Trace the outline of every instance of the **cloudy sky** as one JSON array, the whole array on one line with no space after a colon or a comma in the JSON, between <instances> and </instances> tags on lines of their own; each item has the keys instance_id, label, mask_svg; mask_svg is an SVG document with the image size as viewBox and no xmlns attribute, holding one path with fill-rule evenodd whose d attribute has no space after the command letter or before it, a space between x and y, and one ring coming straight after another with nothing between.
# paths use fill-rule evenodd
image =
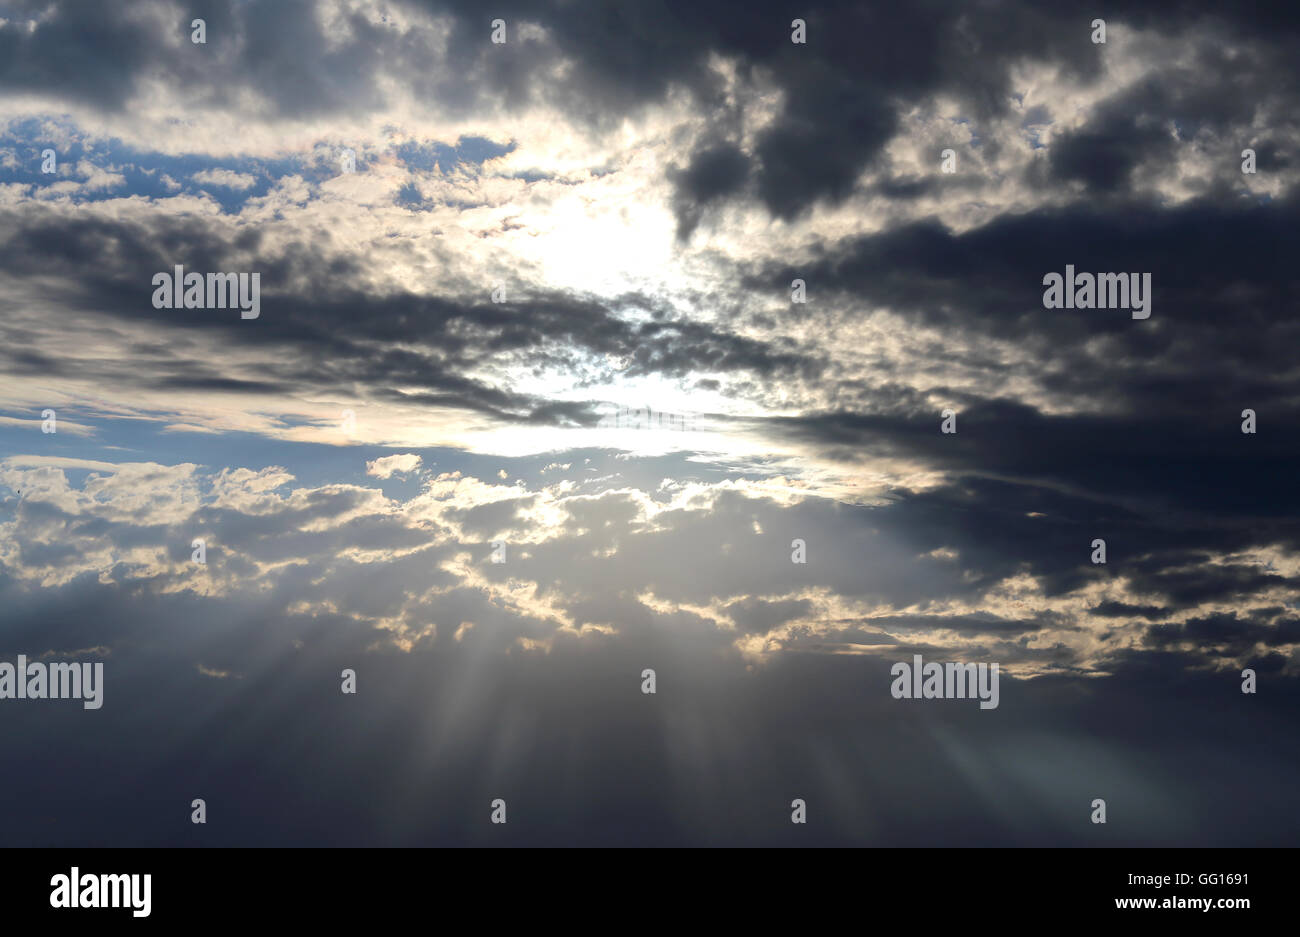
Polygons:
<instances>
[{"instance_id":1,"label":"cloudy sky","mask_svg":"<svg viewBox=\"0 0 1300 937\"><path fill-rule=\"evenodd\" d=\"M5 845L833 844L838 845L1293 845L1300 840L1300 498L1294 477L1299 445L1300 13L1192 2L1128 5L759 3L198 0L0 3L0 660L104 661L104 706L0 699ZM1001 704L892 698L890 665L923 658L1000 664ZM1121 309L1045 309L1043 277L1066 269L1151 274L1150 318ZM261 310L154 308L154 275L184 271L259 274ZM494 798L508 802L506 825L489 822ZM193 798L206 800L207 824L190 823ZM807 824L790 823L793 799L807 802Z\"/></svg>"}]
</instances>

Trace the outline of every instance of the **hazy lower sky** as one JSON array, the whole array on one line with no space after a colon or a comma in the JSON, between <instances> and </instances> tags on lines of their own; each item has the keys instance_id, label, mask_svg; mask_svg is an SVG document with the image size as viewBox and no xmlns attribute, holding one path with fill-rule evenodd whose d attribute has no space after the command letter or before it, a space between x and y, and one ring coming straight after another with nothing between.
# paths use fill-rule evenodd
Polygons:
<instances>
[{"instance_id":1,"label":"hazy lower sky","mask_svg":"<svg viewBox=\"0 0 1300 937\"><path fill-rule=\"evenodd\" d=\"M1300 840L1300 493L1299 274L1300 10L1215 4L808 3L216 1L0 2L0 660L104 662L103 705L0 698L3 845L392 844L1293 845ZM1000 703L893 697L891 665L934 660L1000 665ZM1150 275L1149 319L1120 308L1045 308L1044 276L1076 271ZM156 308L155 275L257 274L257 318L226 308ZM505 826L489 821L495 798L509 804Z\"/></svg>"}]
</instances>

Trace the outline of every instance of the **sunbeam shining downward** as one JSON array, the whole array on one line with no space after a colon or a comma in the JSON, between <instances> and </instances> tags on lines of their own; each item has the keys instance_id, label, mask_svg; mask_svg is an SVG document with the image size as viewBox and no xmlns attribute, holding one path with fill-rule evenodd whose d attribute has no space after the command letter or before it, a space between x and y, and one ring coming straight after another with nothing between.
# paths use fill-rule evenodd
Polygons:
<instances>
[{"instance_id":1,"label":"sunbeam shining downward","mask_svg":"<svg viewBox=\"0 0 1300 937\"><path fill-rule=\"evenodd\" d=\"M718 3L508 4L499 12L455 0L86 4L0 2L0 726L7 843L30 845L1292 845L1297 841L1300 561L1295 291L1298 13L1287 7L1265 28L1236 8L1078 12L1012 1L956 11L932 4L812 4L804 11Z\"/></svg>"}]
</instances>

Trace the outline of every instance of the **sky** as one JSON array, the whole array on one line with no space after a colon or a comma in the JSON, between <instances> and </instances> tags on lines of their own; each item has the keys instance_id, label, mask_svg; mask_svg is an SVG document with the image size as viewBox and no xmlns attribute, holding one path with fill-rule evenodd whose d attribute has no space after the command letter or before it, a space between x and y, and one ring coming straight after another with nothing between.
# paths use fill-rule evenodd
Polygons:
<instances>
[{"instance_id":1,"label":"sky","mask_svg":"<svg viewBox=\"0 0 1300 937\"><path fill-rule=\"evenodd\" d=\"M1292 5L976 3L475 2L235 0L0 3L0 661L103 662L103 703L0 698L2 844L50 846L1209 846L1295 845L1300 839L1300 497L1294 479L1299 440L1300 13ZM897 698L893 668L916 660L998 665L999 701ZM1148 314L1046 303L1045 278L1068 270L1150 275ZM158 307L156 275L256 274L259 306Z\"/></svg>"}]
</instances>

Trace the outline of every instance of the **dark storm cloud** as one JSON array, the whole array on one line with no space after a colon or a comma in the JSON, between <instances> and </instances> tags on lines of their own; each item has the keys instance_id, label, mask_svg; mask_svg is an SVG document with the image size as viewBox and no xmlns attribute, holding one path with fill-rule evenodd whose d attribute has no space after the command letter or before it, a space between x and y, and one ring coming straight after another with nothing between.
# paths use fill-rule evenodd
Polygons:
<instances>
[{"instance_id":1,"label":"dark storm cloud","mask_svg":"<svg viewBox=\"0 0 1300 937\"><path fill-rule=\"evenodd\" d=\"M819 197L841 202L851 191L860 169L894 133L898 126L894 113L878 92L862 85L854 76L839 74L830 63L820 63L814 74L803 76L800 84L820 89L810 98L801 98L799 104L790 104L776 126L763 132L757 144L755 155L761 167L757 184L761 200L776 217L788 220L808 210Z\"/></svg>"},{"instance_id":2,"label":"dark storm cloud","mask_svg":"<svg viewBox=\"0 0 1300 937\"><path fill-rule=\"evenodd\" d=\"M1109 113L1103 114L1080 130L1063 136L1053 142L1051 150L1053 182L1081 180L1091 189L1107 192L1128 186L1131 171L1143 161L1153 159L1168 159L1176 145L1166 129L1158 125L1141 125L1139 116L1126 106L1108 106Z\"/></svg>"},{"instance_id":3,"label":"dark storm cloud","mask_svg":"<svg viewBox=\"0 0 1300 937\"><path fill-rule=\"evenodd\" d=\"M1105 831L1108 845L1286 845L1300 835L1290 767L1300 755L1291 723L1300 700L1286 682L1255 699L1240 695L1234 674L1186 674L1180 662L1148 653L1128 655L1120 678L1002 680L1002 706L992 715L956 700L920 705L890 698L889 658L793 654L757 671L648 634L634 644L566 639L549 655L483 654L494 638L485 625L407 654L363 652L371 635L340 614L266 622L251 598L197 603L189 596L133 598L90 581L65 588L69 597L34 613L2 578L0 588L18 634L36 634L51 614L150 625L162 640L122 646L106 660L105 706L93 724L57 704L0 710L7 739L3 801L12 807L10 845L178 845L187 841L174 822L158 822L158 806L204 796L216 817L204 831L208 845L659 844L1090 845L1099 841L1086 813L1092 797L1105 796L1113 821ZM94 753L97 782L89 810L84 776L65 768ZM487 822L490 800L506 798L511 823L500 830ZM791 827L788 804L797 795L809 803L809 827ZM344 667L357 670L358 695L340 695L338 675ZM641 669L658 668L657 695L639 693ZM195 656L229 678L204 677L192 663ZM1250 796L1240 796L1242 775L1250 777Z\"/></svg>"},{"instance_id":4,"label":"dark storm cloud","mask_svg":"<svg viewBox=\"0 0 1300 937\"><path fill-rule=\"evenodd\" d=\"M1158 619L1168 614L1169 610L1161 606L1149 605L1137 605L1113 601L1105 601L1088 610L1091 614L1106 617L1129 617L1140 616L1150 620Z\"/></svg>"},{"instance_id":5,"label":"dark storm cloud","mask_svg":"<svg viewBox=\"0 0 1300 937\"><path fill-rule=\"evenodd\" d=\"M192 362L181 366L185 372L160 379L152 383L153 387L162 389L205 390L228 392L239 392L253 394L276 394L283 393L291 389L290 385L263 381L253 381L221 377L214 375L203 375L201 367L195 367Z\"/></svg>"},{"instance_id":6,"label":"dark storm cloud","mask_svg":"<svg viewBox=\"0 0 1300 937\"><path fill-rule=\"evenodd\" d=\"M1300 425L1292 411L1269 412L1278 432L1267 436L1241 434L1238 407L1253 400L1243 396L1238 402L1183 415L1048 416L1022 404L999 401L972 401L958 409L956 434L941 434L938 412L907 415L828 413L774 421L773 431L810 442L830 454L852 460L867 459L868 453L912 455L928 465L954 473L978 475L1072 492L1040 495L1054 508L1073 498L1077 504L1066 509L1067 516L1093 515L1117 520L1153 511L1166 511L1169 526L1190 522L1230 529L1249 517L1255 534L1293 538L1293 521L1300 513L1300 498L1286 479L1293 435ZM1021 502L1030 511L1037 509L1033 495L1026 494Z\"/></svg>"},{"instance_id":7,"label":"dark storm cloud","mask_svg":"<svg viewBox=\"0 0 1300 937\"><path fill-rule=\"evenodd\" d=\"M769 430L810 443L826 456L854 461L884 452L905 455L953 474L1000 479L996 494L980 483L1006 516L985 531L992 541L1021 527L1040 547L1068 524L1076 553L1095 536L1105 537L1152 589L1183 605L1279 583L1284 577L1196 565L1182 571L1143 567L1140 555L1196 544L1208 550L1240 549L1252 543L1300 544L1300 497L1289 480L1300 426L1300 404L1294 384L1275 377L1293 370L1291 350L1300 338L1290 257L1300 251L1295 200L1258 207L1203 199L1171 210L1139 203L1109 214L1083 207L1002 218L960 235L925 221L828 248L824 258L809 265L776 269L752 282L784 282L801 275L819 295L838 294L842 305L885 304L942 330L958 358L970 361L985 336L1016 342L1033 356L1021 366L1034 376L1039 360L1053 365L1042 377L1044 389L1078 401L1085 413L1047 414L1026 403L1000 399L1000 387L931 390L924 406L914 394L873 393L859 407L770 421ZM1042 305L1043 274L1064 271L1067 262L1082 271L1151 271L1154 297L1151 320L1133 321L1126 310L1046 310ZM940 434L937 398L958 411L956 435ZM1241 433L1241 412L1249 407L1269 423L1268 432ZM965 481L936 496L978 511L960 495ZM1103 355L1088 351L1087 342L1100 335L1113 343ZM989 378L1017 376L1002 365L993 365ZM1036 510L1045 520L1024 518Z\"/></svg>"},{"instance_id":8,"label":"dark storm cloud","mask_svg":"<svg viewBox=\"0 0 1300 937\"><path fill-rule=\"evenodd\" d=\"M886 616L870 619L872 625L886 630L910 632L917 631L932 632L938 629L951 630L965 635L1015 637L1040 631L1046 628L1074 630L1060 615L1046 613L1035 619L1005 619L993 614L981 612L967 615L941 616Z\"/></svg>"},{"instance_id":9,"label":"dark storm cloud","mask_svg":"<svg viewBox=\"0 0 1300 937\"><path fill-rule=\"evenodd\" d=\"M925 325L1052 345L1054 352L1068 354L1079 340L1098 334L1122 338L1132 353L1150 359L1208 328L1227 342L1213 361L1207 354L1186 364L1237 364L1260 353L1279 354L1274 344L1299 326L1283 314L1293 296L1288 260L1300 247L1295 221L1300 212L1296 199L1249 206L1227 192L1224 199L1202 199L1169 209L1144 200L1101 211L1085 204L1005 216L960 234L926 219L824 247L812 262L797 266L782 264L749 275L746 286L764 289L802 275L811 290L830 291L863 304L880 304L907 311ZM1043 309L1043 275L1063 272L1067 263L1080 272L1139 271L1152 273L1155 316L1169 323L1157 330L1132 321L1125 310ZM1150 376L1117 361L1137 382ZM1081 380L1098 384L1086 373Z\"/></svg>"},{"instance_id":10,"label":"dark storm cloud","mask_svg":"<svg viewBox=\"0 0 1300 937\"><path fill-rule=\"evenodd\" d=\"M678 219L678 237L686 239L698 224L703 207L709 203L739 190L743 185L749 170L748 162L743 153L733 144L721 143L715 146L698 150L693 154L690 164L682 170L669 172L675 183L676 192L674 209Z\"/></svg>"},{"instance_id":11,"label":"dark storm cloud","mask_svg":"<svg viewBox=\"0 0 1300 937\"><path fill-rule=\"evenodd\" d=\"M1198 469L1180 460L1187 474L1171 475L1163 483L1142 481L1136 468L1126 467L1111 476L1114 488L1106 488L1107 478L1088 479L1087 468L1104 468L1120 455L1099 457L1102 443L1088 450L1086 443L1073 443L1049 461L1040 455L1053 450L1050 434L1029 454L1017 480L992 479L985 475L1007 461L980 468L964 461L962 470L928 446L929 465L947 468L952 481L929 491L895 491L890 509L872 518L917 555L948 548L958 551L966 588L976 593L1024 569L1034 574L1049 597L1119 576L1127 578L1135 590L1163 598L1169 610L1192 608L1209 601L1241 601L1269 588L1300 588L1300 579L1268 571L1252 563L1214 563L1214 555L1275 543L1292 550L1300 546L1300 524L1282 480L1252 492L1248 503L1240 504L1245 488L1214 504L1215 488L1197 482ZM1018 458L1015 449L999 449L991 436L976 447L988 460ZM1107 565L1095 565L1090 561L1095 537L1107 541ZM1247 457L1235 481L1243 486L1255 483ZM1133 613L1151 617L1166 606L1134 609ZM1076 482L1088 495L1070 494L1060 489ZM948 588L941 575L930 582L931 592ZM873 452L873 444L865 441L855 448ZM851 584L836 584L852 593ZM1211 502L1197 504L1198 496Z\"/></svg>"},{"instance_id":12,"label":"dark storm cloud","mask_svg":"<svg viewBox=\"0 0 1300 937\"><path fill-rule=\"evenodd\" d=\"M1139 166L1167 172L1185 142L1203 133L1219 142L1219 157L1224 176L1236 176L1240 150L1248 144L1270 164L1263 171L1275 171L1285 164L1268 136L1284 128L1293 132L1296 95L1300 87L1284 62L1295 53L1296 35L1260 43L1257 35L1247 37L1255 51L1249 64L1242 63L1213 32L1202 31L1188 38L1184 60L1174 61L1098 105L1083 125L1054 139L1049 149L1050 171L1047 177L1030 176L1041 186L1054 187L1063 181L1081 180L1094 196L1129 191L1132 171ZM1052 123L1052 114L1041 108L1033 117L1035 123Z\"/></svg>"},{"instance_id":13,"label":"dark storm cloud","mask_svg":"<svg viewBox=\"0 0 1300 937\"><path fill-rule=\"evenodd\" d=\"M470 534L489 539L501 531L511 528L522 512L534 504L536 498L530 497L510 498L466 509L449 511L447 517L459 523L462 529Z\"/></svg>"},{"instance_id":14,"label":"dark storm cloud","mask_svg":"<svg viewBox=\"0 0 1300 937\"><path fill-rule=\"evenodd\" d=\"M723 609L739 622L744 629L750 632L765 633L792 619L804 617L810 612L812 605L806 600L767 601L759 599L748 598L728 605Z\"/></svg>"},{"instance_id":15,"label":"dark storm cloud","mask_svg":"<svg viewBox=\"0 0 1300 937\"><path fill-rule=\"evenodd\" d=\"M4 373L176 389L284 394L359 386L374 398L454 407L522 423L592 423L589 403L551 400L478 375L504 357L525 369L663 375L719 390L718 375L747 379L763 392L804 385L818 402L796 415L746 423L852 469L889 456L940 479L868 506L814 497L793 505L732 490L643 519L635 495L601 488L691 478L683 462L645 460L585 483L561 505L558 535L532 543L526 516L541 494L405 517L373 490L331 483L255 509L196 504L165 524L152 515L164 487L157 472L136 477L150 504L127 509L125 487L89 499L136 522L78 515L63 496L3 505L15 567L0 563L3 655L109 647L106 706L93 723L60 706L0 707L0 796L11 844L141 845L188 842L183 806L200 794L216 806L208 844L663 844L1096 845L1293 845L1299 836L1295 665L1297 576L1240 551L1300 547L1300 496L1293 482L1300 414L1295 374L1297 199L1243 199L1232 130L1295 96L1300 10L1181 2L1100 10L1115 31L1128 22L1199 42L1189 62L1098 107L1025 177L1053 193L1076 183L1087 202L1000 217L959 233L924 219L821 247L808 264L750 262L739 287L767 295L802 277L817 300L801 310L811 331L881 305L941 333L948 362L981 364L983 380L909 385L905 362L857 375L791 341L681 318L661 300L517 290L497 305L460 282L438 295L367 292L368 260L195 219L112 220L28 203L0 210L0 271L16 290L0 323ZM263 95L273 119L357 114L380 108L389 78L455 116L546 101L603 128L684 88L709 129L671 177L683 237L715 206L749 197L783 220L847 195L900 127L900 112L945 94L977 121L1007 108L1013 63L1041 61L1087 83L1110 50L1088 42L1088 14L1027 4L813 4L803 11L715 2L418 4L453 14L444 56L430 32L382 29L344 12L350 36L326 36L311 4L206 0L180 8L62 3L30 33L20 21L0 27L0 89L125 114L143 79L161 77L199 107ZM999 710L893 700L888 664L916 653L1058 667L1068 673L1004 682ZM151 308L151 275L180 261L189 270L261 270L261 319ZM26 294L108 330L148 323L153 333L118 363L35 352ZM1044 272L1151 271L1153 319L1138 323L1122 310L1044 310ZM1223 134L1226 176L1189 202L1170 208L1138 181L1177 152L1165 123ZM746 150L711 53L735 59L741 96L760 78L782 94L779 110ZM908 204L966 181L905 177L874 182L873 193ZM975 607L1024 575L1034 580L1023 610L941 612L944 603ZM259 352L257 374L224 374L194 340L213 336L233 352ZM733 643L795 622L783 649L756 666ZM1261 170L1294 164L1286 127L1260 130ZM885 616L825 622L827 601L892 606ZM581 638L535 608L501 599L515 582L531 601L569 615ZM446 152L418 144L397 154L407 167L441 167ZM516 531L507 564L489 564L483 539ZM789 824L790 797L808 797L813 820L805 831ZM1257 697L1240 693L1239 661L1269 680ZM1117 823L1093 828L1085 805L1104 795ZM206 571L186 563L196 533L211 538ZM1206 37L1248 42L1247 55L1219 58ZM958 434L939 433L939 397L958 409ZM486 804L508 798L511 826L492 830ZM511 46L487 44L492 17L510 21ZM189 44L188 19L207 18L209 46ZM1014 341L1022 360L1005 365L988 340ZM808 19L809 45L789 43L791 17ZM131 553L154 547L173 565L160 571ZM360 694L339 694L341 669L358 670ZM1239 432L1242 408L1259 411L1260 433ZM1101 646L1087 653L1049 639L1051 632ZM1010 389L1023 378L1065 407ZM659 693L640 693L642 668L657 669ZM807 539L808 564L789 562L793 537ZM413 181L397 197L420 209L426 196ZM1107 539L1108 564L1090 562L1093 537ZM1078 605L1066 612L1031 607L1042 596ZM733 475L715 461L698 469L711 483ZM54 585L39 576L79 566L87 571ZM523 21L544 25L547 39L521 39ZM1132 602L1097 596L1122 583ZM1085 657L1107 672L1077 679Z\"/></svg>"},{"instance_id":16,"label":"dark storm cloud","mask_svg":"<svg viewBox=\"0 0 1300 937\"><path fill-rule=\"evenodd\" d=\"M45 4L36 0L32 2L6 3L0 12L36 17L47 11L54 13L30 33L23 23L5 15L8 20L0 29L0 88L13 93L52 93L73 102L120 111L135 91L139 76L154 63L158 36L146 21L123 15L124 10L93 2Z\"/></svg>"},{"instance_id":17,"label":"dark storm cloud","mask_svg":"<svg viewBox=\"0 0 1300 937\"><path fill-rule=\"evenodd\" d=\"M1160 624L1151 626L1146 632L1146 644L1152 648L1160 649L1187 643L1209 656L1221 656L1237 659L1259 645L1278 647L1300 642L1300 619L1289 618L1270 624L1252 611L1240 616L1235 612L1190 618L1181 624Z\"/></svg>"},{"instance_id":18,"label":"dark storm cloud","mask_svg":"<svg viewBox=\"0 0 1300 937\"><path fill-rule=\"evenodd\" d=\"M0 211L9 227L0 238L0 270L12 277L53 277L53 297L63 304L125 323L148 323L175 337L162 347L182 350L189 330L212 330L233 348L292 348L253 379L213 375L209 365L147 349L149 377L135 378L148 386L247 392L344 385L366 386L378 398L407 403L427 403L488 414L501 420L574 425L595 423L599 413L588 403L545 400L466 376L475 365L505 353L519 355L523 364L575 369L592 361L608 370L611 359L626 359L626 375L746 372L768 380L784 375L816 376L824 365L785 344L775 345L700 322L666 318L651 302L635 295L600 301L558 292L535 291L505 304L467 298L401 293L377 296L351 285L362 272L361 259L326 255L296 242L269 256L256 229L232 230L225 238L202 221L164 217L136 223L64 218L41 209ZM237 315L152 308L152 276L179 263L189 272L255 268L261 275L263 312L255 323L242 322ZM650 322L629 322L618 314L622 309L648 306L656 310ZM25 354L16 340L0 352L6 360ZM51 362L43 374L59 374L69 363ZM23 371L23 362L15 359L12 371Z\"/></svg>"},{"instance_id":19,"label":"dark storm cloud","mask_svg":"<svg viewBox=\"0 0 1300 937\"><path fill-rule=\"evenodd\" d=\"M1002 114L1010 101L1009 67L1024 60L1050 62L1086 80L1098 74L1105 47L1090 43L1088 22L1070 8L1028 3L997 3L958 12L945 3L919 3L884 7L848 2L812 3L793 11L777 5L739 10L730 2L632 3L607 7L515 0L497 5L489 18L475 2L406 3L407 9L452 18L445 44L425 27L399 31L348 12L328 35L313 4L302 2L204 0L180 10L142 5L123 15L94 2L60 3L30 33L19 20L0 28L0 89L40 93L115 110L124 110L143 78L161 75L198 103L231 104L247 89L266 97L280 116L346 115L383 108L382 81L392 79L459 115L499 105L515 110L542 99L602 125L616 123L630 110L663 100L672 88L685 88L706 113L734 122L708 58L717 53L735 60L742 80L761 70L783 93L783 107L746 155L730 145L706 140L679 177L675 202L682 232L689 233L704 207L754 174L755 194L775 217L792 218L820 199L841 200L896 128L899 109L941 92L959 100L970 117ZM1161 142L1146 129L1134 136L1124 114L1066 139L1052 163L1057 174L1111 190L1122 183L1138 149ZM1168 32L1258 39L1250 13L1208 4L1178 4L1153 15L1149 5L1109 8L1111 29L1128 22ZM1257 99L1294 91L1295 83L1265 83L1263 76L1296 45L1296 13L1279 4L1267 14L1278 24L1265 60L1221 59L1204 50L1191 76L1232 72L1235 92ZM1222 119L1229 96L1219 89L1168 101L1164 113L1212 121ZM501 16L516 35L503 47L489 43L490 20ZM189 43L189 21L196 16L208 21L208 44ZM807 20L808 44L790 43L792 16ZM525 22L546 28L546 39L520 37ZM18 10L34 16L47 6L19 3ZM557 57L573 65L560 77L553 72Z\"/></svg>"},{"instance_id":20,"label":"dark storm cloud","mask_svg":"<svg viewBox=\"0 0 1300 937\"><path fill-rule=\"evenodd\" d=\"M560 596L577 622L616 622L618 634L574 637L461 583L441 565L468 545L434 541L438 529L387 514L349 519L358 509L388 510L361 488L330 485L245 511L202 507L180 527L211 530L210 577L238 575L223 557L247 554L272 567L242 573L258 585L209 596L149 589L198 575L191 569L110 583L91 572L59 587L38 589L0 568L3 654L75 651L109 643L104 714L91 733L57 707L0 710L9 738L34 741L22 754L29 771L51 756L34 739L58 738L64 759L94 751L104 779L96 797L121 809L91 812L77 806L75 785L44 782L40 812L16 811L11 843L160 844L177 840L139 798L188 803L195 793L239 809L212 828L216 843L484 844L486 821L465 818L497 796L510 802L512 843L787 843L790 797L806 797L820 818L803 839L824 844L1087 845L1086 804L1099 795L1126 819L1107 835L1129 844L1284 843L1295 835L1292 809L1296 798L1285 766L1294 760L1295 681L1279 680L1246 708L1234 674L1188 672L1255 634L1268 646L1295 622L1279 607L1254 608L1245 624L1232 615L1195 616L1186 627L1205 648L1179 654L1128 650L1108 655L1115 674L1087 680L1002 678L1000 708L991 714L953 700L916 706L889 696L892 660L969 658L932 640L943 630L990 641L973 652L1003 662L1073 663L1068 650L1022 643L1044 629L1071 629L1063 615L893 615L817 637L797 630L789 652L753 668L729 645L734 635L688 610L655 611L628 595L649 586L660 596L738 596L725 606L745 628L789 621L810 609L808 600L756 598L823 584L839 595L878 594L902 602L963 594L1000 549L1008 571L1019 567L1033 534L999 524L1020 505L973 490L965 503L923 514L914 499L874 508L813 501L789 506L722 491L708 508L660 513L652 529L635 529L634 499L624 492L568 500L561 535L500 566L476 562L481 575L537 583L536 597ZM369 617L394 615L435 630L401 656L382 646ZM1211 737L1216 755L1194 784L1178 783L1190 751ZM39 499L19 508L22 524L69 523L73 516ZM123 545L168 541L169 529L146 523L116 538ZM812 531L808 566L788 563L788 532ZM910 550L938 542L954 545L960 560L914 558ZM18 805L37 795L15 770L2 795ZM361 690L354 699L337 692L342 669L356 669ZM412 551L366 563L348 557L357 548ZM556 639L549 653L519 653L519 638ZM1252 774L1252 797L1228 797L1243 770ZM647 666L659 675L656 696L638 690ZM873 648L881 657L827 653L850 644ZM1274 673L1282 664L1264 654L1258 672ZM121 524L82 525L101 536ZM901 630L905 642L866 628ZM602 562L585 558L614 543ZM358 758L385 770L355 770ZM261 779L250 797L246 773Z\"/></svg>"}]
</instances>

